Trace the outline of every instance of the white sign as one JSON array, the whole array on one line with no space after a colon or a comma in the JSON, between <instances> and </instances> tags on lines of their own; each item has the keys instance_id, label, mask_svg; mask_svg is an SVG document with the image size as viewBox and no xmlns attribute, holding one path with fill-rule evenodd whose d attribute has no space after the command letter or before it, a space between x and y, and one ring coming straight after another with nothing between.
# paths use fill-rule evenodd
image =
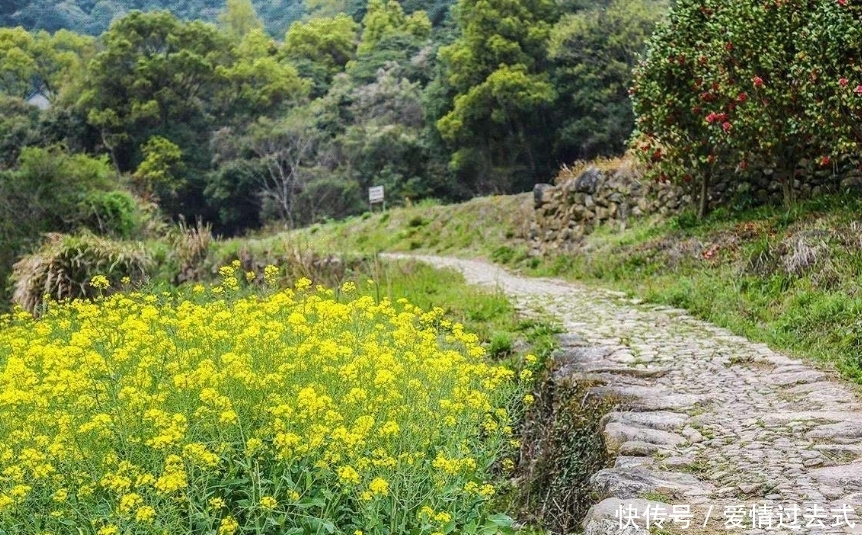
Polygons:
<instances>
[{"instance_id":1,"label":"white sign","mask_svg":"<svg viewBox=\"0 0 862 535\"><path fill-rule=\"evenodd\" d=\"M373 203L384 202L384 187L382 186L369 187L369 202L373 204Z\"/></svg>"}]
</instances>

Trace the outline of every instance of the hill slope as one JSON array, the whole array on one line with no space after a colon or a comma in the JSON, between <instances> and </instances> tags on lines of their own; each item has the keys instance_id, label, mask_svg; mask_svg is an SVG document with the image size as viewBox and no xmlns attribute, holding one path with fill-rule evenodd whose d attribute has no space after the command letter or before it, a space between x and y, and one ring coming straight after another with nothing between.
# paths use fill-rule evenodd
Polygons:
<instances>
[{"instance_id":1,"label":"hill slope","mask_svg":"<svg viewBox=\"0 0 862 535\"><path fill-rule=\"evenodd\" d=\"M28 30L43 29L53 32L60 29L67 29L86 34L97 35L104 31L114 19L121 17L132 10L152 11L157 10L168 10L181 19L188 20L199 19L214 23L226 3L222 0L65 0L58 2L47 0L27 0L20 2L5 0L0 3L0 26L23 26ZM268 31L277 36L282 37L290 23L302 17L305 8L302 0L252 0L257 12L265 24Z\"/></svg>"}]
</instances>

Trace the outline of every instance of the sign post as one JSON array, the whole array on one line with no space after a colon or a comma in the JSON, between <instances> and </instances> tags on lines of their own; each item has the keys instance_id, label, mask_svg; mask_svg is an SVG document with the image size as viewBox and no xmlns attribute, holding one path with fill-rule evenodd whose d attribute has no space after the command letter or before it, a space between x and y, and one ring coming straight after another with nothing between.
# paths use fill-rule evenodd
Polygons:
<instances>
[{"instance_id":1,"label":"sign post","mask_svg":"<svg viewBox=\"0 0 862 535\"><path fill-rule=\"evenodd\" d=\"M385 212L384 186L375 186L369 188L369 202L371 210L373 211L373 205L377 203L382 203L382 208Z\"/></svg>"}]
</instances>

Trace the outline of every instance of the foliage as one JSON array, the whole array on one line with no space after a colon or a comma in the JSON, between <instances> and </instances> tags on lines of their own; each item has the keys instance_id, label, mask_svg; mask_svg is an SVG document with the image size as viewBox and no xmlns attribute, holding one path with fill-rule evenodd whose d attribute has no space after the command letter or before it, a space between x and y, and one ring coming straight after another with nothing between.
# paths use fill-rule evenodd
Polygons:
<instances>
[{"instance_id":1,"label":"foliage","mask_svg":"<svg viewBox=\"0 0 862 535\"><path fill-rule=\"evenodd\" d=\"M701 215L705 214L706 191L712 177L773 171L784 185L785 205L793 203L793 182L798 172L810 173L815 165L827 167L838 161L842 166L858 165L860 136L857 126L862 103L862 80L857 62L859 50L856 37L862 6L848 2L821 2L800 0L779 3L691 1L676 2L669 21L651 38L648 56L636 73L633 93L640 137L636 141L638 152L659 179L698 180L701 185Z\"/></svg>"},{"instance_id":2,"label":"foliage","mask_svg":"<svg viewBox=\"0 0 862 535\"><path fill-rule=\"evenodd\" d=\"M304 22L294 22L290 27L285 38L284 54L288 59L296 64L303 76L313 80L314 94L321 97L328 88L333 76L340 71L355 55L358 26L351 18L343 14L339 14L333 17L316 17Z\"/></svg>"},{"instance_id":3,"label":"foliage","mask_svg":"<svg viewBox=\"0 0 862 535\"><path fill-rule=\"evenodd\" d=\"M174 12L152 10L155 4L117 0L88 3L67 0L58 7L77 19L96 11L122 13L97 40L62 29L53 34L16 28L0 29L0 130L1 168L15 168L24 147L63 144L71 154L108 155L116 173L108 190L131 189L158 207L166 219L205 220L219 233L238 234L271 224L297 226L360 213L368 186L384 185L389 207L428 198L460 201L478 193L521 191L544 179L586 146L618 151L627 132L628 105L619 102L625 68L659 8L609 6L606 16L593 9L577 19L562 14L591 7L590 1L556 5L545 0L495 1L478 5L468 2L446 19L447 0L400 3L396 0L311 2L306 6L310 17L283 18L291 23L282 43L272 37L272 10L284 2L188 2L173 5ZM577 70L585 58L566 51L579 47L595 52L590 69ZM41 111L25 106L21 100L34 94L48 99ZM30 17L37 2L30 2L10 17ZM53 219L41 226L44 230L67 231ZM188 21L176 14L194 11L200 20ZM260 25L254 12L260 13L269 34ZM206 23L219 13L220 25ZM73 193L75 205L86 193Z\"/></svg>"},{"instance_id":4,"label":"foliage","mask_svg":"<svg viewBox=\"0 0 862 535\"><path fill-rule=\"evenodd\" d=\"M531 398L535 400L528 408L522 433L521 466L525 490L519 498L528 522L543 526L551 533L570 533L577 529L587 512L597 501L590 480L593 475L608 466L610 461L601 430L604 415L614 409L617 400L589 395L590 384L585 382L569 383L554 382L550 377L543 377ZM554 370L547 370L545 375L550 376Z\"/></svg>"},{"instance_id":5,"label":"foliage","mask_svg":"<svg viewBox=\"0 0 862 535\"><path fill-rule=\"evenodd\" d=\"M258 17L254 7L250 0L227 0L224 10L219 16L219 21L227 33L235 40L240 40L247 36L251 31L263 29L263 24Z\"/></svg>"},{"instance_id":6,"label":"foliage","mask_svg":"<svg viewBox=\"0 0 862 535\"><path fill-rule=\"evenodd\" d=\"M491 3L473 3L465 0L458 3L456 18L462 35L451 44L441 48L439 54L444 67L444 80L454 93L451 109L436 122L441 135L454 149L451 164L456 170L472 169L475 192L499 192L524 187L534 176L548 171L547 162L539 159L544 133L539 127L556 95L545 72L545 44L550 27L558 16L553 4L544 0L527 0Z\"/></svg>"},{"instance_id":7,"label":"foliage","mask_svg":"<svg viewBox=\"0 0 862 535\"><path fill-rule=\"evenodd\" d=\"M14 266L11 278L14 285L13 301L27 311L34 313L40 312L45 297L57 300L91 297L100 294L100 290L89 283L94 276L107 275L118 280L125 276L140 282L146 275L153 263L141 244L117 242L100 238L91 234L83 234L78 236L49 234L46 243L36 251L21 258ZM0 514L0 526L5 516Z\"/></svg>"},{"instance_id":8,"label":"foliage","mask_svg":"<svg viewBox=\"0 0 862 535\"><path fill-rule=\"evenodd\" d=\"M134 177L139 183L144 193L151 194L158 191L163 194L175 193L179 187L177 174L181 171L182 151L178 146L167 139L160 136L151 136L141 148L143 159L135 172Z\"/></svg>"},{"instance_id":9,"label":"foliage","mask_svg":"<svg viewBox=\"0 0 862 535\"><path fill-rule=\"evenodd\" d=\"M553 65L552 80L558 95L554 108L560 125L556 141L559 160L567 163L623 153L634 126L634 121L628 90L631 84L631 70L637 63L645 42L666 10L667 2L652 0L625 1L615 0L605 5L595 5L585 9L563 15L551 30L548 40L548 56Z\"/></svg>"},{"instance_id":10,"label":"foliage","mask_svg":"<svg viewBox=\"0 0 862 535\"><path fill-rule=\"evenodd\" d=\"M142 221L145 217L136 199L129 192L116 190L107 192L96 191L86 194L80 202L80 225L102 235L124 239L129 239L138 234Z\"/></svg>"},{"instance_id":11,"label":"foliage","mask_svg":"<svg viewBox=\"0 0 862 535\"><path fill-rule=\"evenodd\" d=\"M61 28L84 34L98 35L107 30L111 23L126 16L135 9L146 11L170 10L180 20L200 19L212 23L220 21L226 13L225 0L174 0L169 2L164 0L24 0L20 2L0 2L0 26L22 26L30 30L43 29L53 33ZM271 1L253 0L253 5L269 32L275 35L282 34L291 22L303 18L303 2L291 0L275 0ZM234 9L236 21L248 21L246 7Z\"/></svg>"},{"instance_id":12,"label":"foliage","mask_svg":"<svg viewBox=\"0 0 862 535\"><path fill-rule=\"evenodd\" d=\"M158 295L129 291L89 303L51 304L39 323L21 314L5 317L0 346L3 392L17 403L4 405L5 450L20 452L0 494L3 527L63 529L64 521L102 531L255 533L314 531L381 533L440 530L464 533L512 533L511 520L489 509L491 465L509 445L511 429L507 405L527 383L515 383L510 369L487 362L477 337L444 317L440 309L425 311L406 302L353 296L356 287L347 283L337 292L310 289L308 279L298 280L295 290L264 290L244 296L238 290L251 278L226 266L220 285ZM95 292L109 287L111 280L98 276L89 281ZM24 424L40 426L40 437L17 432ZM269 282L277 277L278 268L268 267L261 276ZM43 348L24 360L20 347ZM68 388L55 388L58 375Z\"/></svg>"}]
</instances>

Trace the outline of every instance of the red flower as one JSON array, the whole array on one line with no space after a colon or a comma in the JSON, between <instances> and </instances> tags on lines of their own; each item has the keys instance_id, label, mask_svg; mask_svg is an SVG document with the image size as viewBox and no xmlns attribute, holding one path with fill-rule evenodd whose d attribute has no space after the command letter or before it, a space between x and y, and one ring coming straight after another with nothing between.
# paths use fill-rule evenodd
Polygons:
<instances>
[{"instance_id":1,"label":"red flower","mask_svg":"<svg viewBox=\"0 0 862 535\"><path fill-rule=\"evenodd\" d=\"M726 121L722 124L722 127L725 132L729 132L731 130L732 126L730 122Z\"/></svg>"},{"instance_id":2,"label":"red flower","mask_svg":"<svg viewBox=\"0 0 862 535\"><path fill-rule=\"evenodd\" d=\"M710 112L706 117L706 120L710 125L718 120L718 115L714 112Z\"/></svg>"},{"instance_id":3,"label":"red flower","mask_svg":"<svg viewBox=\"0 0 862 535\"><path fill-rule=\"evenodd\" d=\"M847 4L847 0L838 0L838 4L842 6L846 6Z\"/></svg>"},{"instance_id":4,"label":"red flower","mask_svg":"<svg viewBox=\"0 0 862 535\"><path fill-rule=\"evenodd\" d=\"M763 82L764 83L762 78L758 76L754 76L752 80L755 87L759 87L763 86Z\"/></svg>"},{"instance_id":5,"label":"red flower","mask_svg":"<svg viewBox=\"0 0 862 535\"><path fill-rule=\"evenodd\" d=\"M746 93L742 92L743 93L739 93L737 97L737 101L741 103L744 103L747 99L748 98Z\"/></svg>"},{"instance_id":6,"label":"red flower","mask_svg":"<svg viewBox=\"0 0 862 535\"><path fill-rule=\"evenodd\" d=\"M824 167L829 165L831 160L829 156L827 155L823 155L825 156L822 156L819 162L821 166L825 166Z\"/></svg>"},{"instance_id":7,"label":"red flower","mask_svg":"<svg viewBox=\"0 0 862 535\"><path fill-rule=\"evenodd\" d=\"M857 95L862 95L862 84L861 84L857 86L854 91Z\"/></svg>"},{"instance_id":8,"label":"red flower","mask_svg":"<svg viewBox=\"0 0 862 535\"><path fill-rule=\"evenodd\" d=\"M847 78L841 77L838 82L841 87L843 87L847 86L849 82Z\"/></svg>"}]
</instances>

